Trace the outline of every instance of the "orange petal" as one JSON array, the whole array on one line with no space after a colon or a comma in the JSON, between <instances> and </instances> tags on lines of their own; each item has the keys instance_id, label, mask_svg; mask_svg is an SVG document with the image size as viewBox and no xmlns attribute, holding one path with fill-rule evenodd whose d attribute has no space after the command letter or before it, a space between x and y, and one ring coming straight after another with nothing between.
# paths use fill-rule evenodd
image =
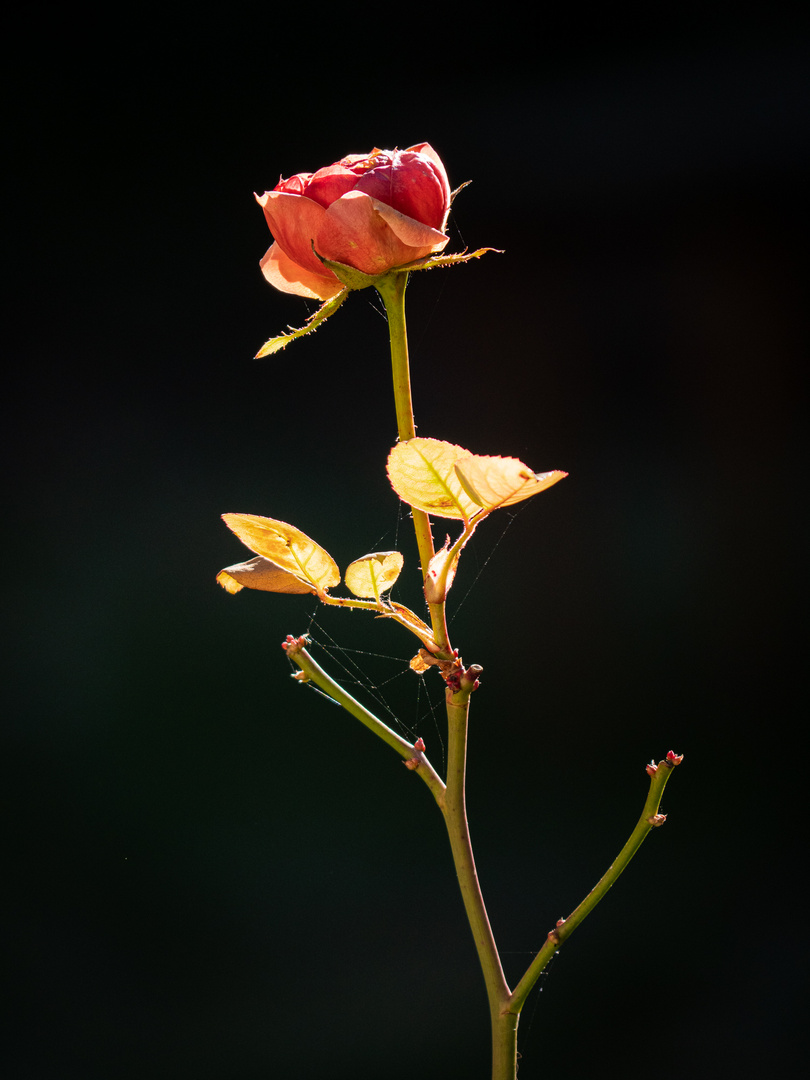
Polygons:
<instances>
[{"instance_id":1,"label":"orange petal","mask_svg":"<svg viewBox=\"0 0 810 1080\"><path fill-rule=\"evenodd\" d=\"M267 281L280 291L312 299L326 300L336 295L344 287L330 272L328 277L312 273L297 264L285 254L278 244L274 243L259 263Z\"/></svg>"},{"instance_id":2,"label":"orange petal","mask_svg":"<svg viewBox=\"0 0 810 1080\"><path fill-rule=\"evenodd\" d=\"M445 246L449 238L433 229L405 216L362 192L352 191L331 205L326 212L316 239L316 249L320 255L332 261L344 263L371 275L379 275L393 268L420 259Z\"/></svg>"},{"instance_id":3,"label":"orange petal","mask_svg":"<svg viewBox=\"0 0 810 1080\"><path fill-rule=\"evenodd\" d=\"M312 243L317 234L326 211L317 203L302 196L284 192L272 191L256 197L264 212L266 220L276 243L292 261L312 273L323 277L326 272L312 249Z\"/></svg>"}]
</instances>

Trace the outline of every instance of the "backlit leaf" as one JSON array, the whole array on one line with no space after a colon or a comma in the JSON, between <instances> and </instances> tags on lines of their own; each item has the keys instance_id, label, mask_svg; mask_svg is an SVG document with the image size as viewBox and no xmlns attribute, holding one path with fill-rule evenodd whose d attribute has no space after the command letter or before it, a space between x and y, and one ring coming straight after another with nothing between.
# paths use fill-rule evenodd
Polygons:
<instances>
[{"instance_id":1,"label":"backlit leaf","mask_svg":"<svg viewBox=\"0 0 810 1080\"><path fill-rule=\"evenodd\" d=\"M404 563L403 556L398 552L379 552L366 555L350 564L345 573L345 585L356 597L379 599L380 595L391 588L398 578Z\"/></svg>"},{"instance_id":2,"label":"backlit leaf","mask_svg":"<svg viewBox=\"0 0 810 1080\"><path fill-rule=\"evenodd\" d=\"M258 556L251 560L227 567L217 575L217 582L230 593L234 594L244 587L256 590L287 594L311 594L316 591L312 586L262 556Z\"/></svg>"},{"instance_id":3,"label":"backlit leaf","mask_svg":"<svg viewBox=\"0 0 810 1080\"><path fill-rule=\"evenodd\" d=\"M284 522L261 516L230 513L221 516L228 526L248 548L301 581L323 590L339 584L340 578L338 567L327 551L298 529Z\"/></svg>"},{"instance_id":4,"label":"backlit leaf","mask_svg":"<svg viewBox=\"0 0 810 1080\"><path fill-rule=\"evenodd\" d=\"M436 552L430 562L424 585L425 597L428 603L440 603L444 602L454 580L460 552L456 551L455 555L450 560L449 537L443 548Z\"/></svg>"},{"instance_id":5,"label":"backlit leaf","mask_svg":"<svg viewBox=\"0 0 810 1080\"><path fill-rule=\"evenodd\" d=\"M465 491L454 469L455 463L470 456L469 451L450 443L434 439L417 437L398 444L392 449L388 459L388 475L393 488L401 499L415 508L437 516L466 520L481 509Z\"/></svg>"},{"instance_id":6,"label":"backlit leaf","mask_svg":"<svg viewBox=\"0 0 810 1080\"><path fill-rule=\"evenodd\" d=\"M454 469L457 477L468 497L480 507L490 510L522 501L546 489L565 477L567 473L558 470L536 474L522 462L514 458L491 457L476 455L471 455L455 463Z\"/></svg>"},{"instance_id":7,"label":"backlit leaf","mask_svg":"<svg viewBox=\"0 0 810 1080\"><path fill-rule=\"evenodd\" d=\"M421 649L409 662L409 667L418 674L421 674L429 670L431 665L426 661L422 655Z\"/></svg>"},{"instance_id":8,"label":"backlit leaf","mask_svg":"<svg viewBox=\"0 0 810 1080\"><path fill-rule=\"evenodd\" d=\"M268 340L257 353L255 359L259 359L273 354L285 348L290 342L315 330L342 304L349 294L349 289L344 289L333 297L325 302L307 321L303 328L297 329L290 328L288 333L277 336Z\"/></svg>"}]
</instances>

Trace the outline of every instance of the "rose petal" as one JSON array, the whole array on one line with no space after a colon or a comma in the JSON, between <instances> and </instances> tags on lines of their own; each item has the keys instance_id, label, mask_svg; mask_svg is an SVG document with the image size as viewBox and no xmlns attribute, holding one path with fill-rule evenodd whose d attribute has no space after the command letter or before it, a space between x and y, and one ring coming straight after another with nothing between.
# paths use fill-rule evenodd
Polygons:
<instances>
[{"instance_id":1,"label":"rose petal","mask_svg":"<svg viewBox=\"0 0 810 1080\"><path fill-rule=\"evenodd\" d=\"M442 160L429 143L424 143L409 147L408 151L418 153L427 158L432 162L435 168L437 178L442 188L445 207L445 212L442 222L437 227L444 231L449 213L451 192L448 177Z\"/></svg>"},{"instance_id":2,"label":"rose petal","mask_svg":"<svg viewBox=\"0 0 810 1080\"><path fill-rule=\"evenodd\" d=\"M402 214L364 193L355 190L344 196L327 209L316 239L316 249L321 256L332 261L344 263L371 275L382 274L395 267L415 261L443 248L448 242L449 238L429 227Z\"/></svg>"},{"instance_id":3,"label":"rose petal","mask_svg":"<svg viewBox=\"0 0 810 1080\"><path fill-rule=\"evenodd\" d=\"M271 191L256 199L262 207L274 239L287 256L304 269L322 277L325 269L312 251L312 241L316 237L326 211L317 203L305 197L278 191Z\"/></svg>"},{"instance_id":4,"label":"rose petal","mask_svg":"<svg viewBox=\"0 0 810 1080\"><path fill-rule=\"evenodd\" d=\"M303 195L306 189L306 186L312 177L312 173L299 173L285 180L282 178L273 190L281 192L285 192L298 195Z\"/></svg>"},{"instance_id":5,"label":"rose petal","mask_svg":"<svg viewBox=\"0 0 810 1080\"><path fill-rule=\"evenodd\" d=\"M326 300L339 293L344 286L329 272L324 270L328 276L314 274L300 266L288 257L275 242L260 261L262 271L267 281L280 291L312 299Z\"/></svg>"},{"instance_id":6,"label":"rose petal","mask_svg":"<svg viewBox=\"0 0 810 1080\"><path fill-rule=\"evenodd\" d=\"M449 237L443 233L399 212L393 208L376 200L372 200L376 210L384 219L388 225L403 243L415 250L419 250L420 254L411 256L411 261L418 258L422 258L431 253L441 251L449 241Z\"/></svg>"},{"instance_id":7,"label":"rose petal","mask_svg":"<svg viewBox=\"0 0 810 1080\"><path fill-rule=\"evenodd\" d=\"M357 176L355 172L338 163L334 165L320 169L313 175L307 184L304 193L306 197L326 208L343 195L352 190L357 182Z\"/></svg>"},{"instance_id":8,"label":"rose petal","mask_svg":"<svg viewBox=\"0 0 810 1080\"><path fill-rule=\"evenodd\" d=\"M390 160L370 170L356 183L355 190L365 192L403 214L434 228L443 227L449 203L449 186L445 179L444 187L433 160L412 151L395 151Z\"/></svg>"}]
</instances>

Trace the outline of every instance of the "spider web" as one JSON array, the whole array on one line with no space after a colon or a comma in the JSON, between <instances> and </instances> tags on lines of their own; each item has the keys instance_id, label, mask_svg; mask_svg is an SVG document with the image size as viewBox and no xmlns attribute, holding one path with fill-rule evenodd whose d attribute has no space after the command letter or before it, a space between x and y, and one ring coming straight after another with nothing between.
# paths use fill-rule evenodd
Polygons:
<instances>
[{"instance_id":1,"label":"spider web","mask_svg":"<svg viewBox=\"0 0 810 1080\"><path fill-rule=\"evenodd\" d=\"M313 655L344 688L401 735L413 742L421 735L427 744L441 745L442 773L446 765L444 684L433 668L424 673L415 673L408 664L421 644L394 624L387 622L381 635L381 622L355 612L318 605L310 613L307 631ZM477 533L465 549L463 561L473 572L472 582L456 598L452 591L448 603L448 626L452 624L478 585L479 580L515 519L526 508L522 506L506 513L503 527L494 540L481 539ZM379 550L387 546L398 550L402 523L410 524L410 510L405 504L399 502L394 526L379 537L370 550ZM391 597L410 606L422 617L424 601L419 605L418 590L410 588L414 595L402 597L403 586L397 581ZM439 533L444 522L434 519L434 532L438 545L443 539ZM391 642L391 649L401 652L381 652L379 646L380 639ZM310 682L304 685L334 704L331 699ZM479 554L483 542L486 546L484 558ZM390 640L386 633L390 626ZM293 671L298 669L290 662Z\"/></svg>"}]
</instances>

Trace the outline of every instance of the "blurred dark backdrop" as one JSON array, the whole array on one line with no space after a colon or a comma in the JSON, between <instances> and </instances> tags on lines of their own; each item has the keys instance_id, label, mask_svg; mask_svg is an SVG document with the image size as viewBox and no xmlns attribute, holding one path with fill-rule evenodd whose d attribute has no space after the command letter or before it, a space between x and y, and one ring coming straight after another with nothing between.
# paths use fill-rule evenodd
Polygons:
<instances>
[{"instance_id":1,"label":"blurred dark backdrop","mask_svg":"<svg viewBox=\"0 0 810 1080\"><path fill-rule=\"evenodd\" d=\"M800 635L806 498L804 270L808 103L806 50L794 27L711 23L634 32L545 22L540 39L510 24L427 30L379 16L284 24L270 10L253 19L92 28L106 39L96 50L75 12L19 37L7 143L13 299L6 390L9 478L6 763L7 918L14 1002L5 1076L252 1080L270 1076L354 1080L489 1076L486 1002L440 822L427 794L392 753L326 700L292 682L279 641L311 626L308 598L223 593L214 574L246 553L218 519L232 509L291 520L326 546L342 566L366 551L402 544L412 571L400 598L416 604L413 547L382 468L395 434L384 321L371 295L357 293L321 332L264 361L250 359L266 337L306 318L315 305L270 291L257 267L270 239L252 193L353 152L431 141L455 185L473 180L454 205L452 250L488 245L506 250L463 268L414 276L407 294L419 432L571 473L565 482L476 536L455 585L454 643L486 672L473 704L468 801L481 878L510 979L607 868L638 816L646 790L645 762L672 749L687 755L664 799L669 820L558 957L521 1021L521 1080L611 1072L625 1078L783 1075L798 1038L807 926L799 917L804 652ZM331 669L353 657L440 764L440 728L406 663L414 647L396 627L317 610L316 653ZM335 652L334 641L400 661Z\"/></svg>"}]
</instances>

